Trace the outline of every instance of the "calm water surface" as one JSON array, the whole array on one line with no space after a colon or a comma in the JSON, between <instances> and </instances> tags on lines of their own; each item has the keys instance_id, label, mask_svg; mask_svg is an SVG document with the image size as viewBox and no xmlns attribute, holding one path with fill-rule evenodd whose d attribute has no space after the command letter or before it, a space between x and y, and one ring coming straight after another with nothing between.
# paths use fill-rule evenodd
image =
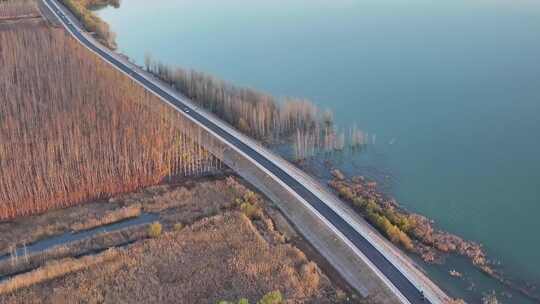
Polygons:
<instances>
[{"instance_id":1,"label":"calm water surface","mask_svg":"<svg viewBox=\"0 0 540 304\"><path fill-rule=\"evenodd\" d=\"M344 125L357 122L359 126L377 137L367 153L343 161L348 167L369 166L390 172L394 175L391 191L408 209L430 216L443 228L484 244L489 254L502 262L509 276L540 283L540 141L540 2L529 0L464 0L442 1L414 0L264 0L167 0L158 1L128 0L118 9L108 8L98 12L118 35L119 50L142 64L146 51L164 62L211 73L237 84L251 86L281 96L301 96L310 98L319 105L335 110L338 123ZM502 288L459 259L452 259L449 266L439 267L426 266L429 273L450 293L476 302L481 292ZM450 278L446 272L454 267L466 274L467 279ZM529 303L517 295L504 303ZM475 281L475 291L466 291L470 279Z\"/></svg>"}]
</instances>

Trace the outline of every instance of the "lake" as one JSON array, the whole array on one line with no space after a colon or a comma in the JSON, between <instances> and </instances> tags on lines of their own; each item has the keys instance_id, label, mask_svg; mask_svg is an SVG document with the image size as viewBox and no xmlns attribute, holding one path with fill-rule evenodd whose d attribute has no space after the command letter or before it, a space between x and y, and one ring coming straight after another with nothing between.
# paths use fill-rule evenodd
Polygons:
<instances>
[{"instance_id":1,"label":"lake","mask_svg":"<svg viewBox=\"0 0 540 304\"><path fill-rule=\"evenodd\" d=\"M145 52L164 62L210 73L238 85L250 86L280 96L299 96L308 98L324 108L334 109L338 123L344 126L354 123L377 138L366 152L343 160L347 169L375 168L393 175L390 191L405 208L433 218L441 228L483 244L490 256L502 262L503 268L510 278L540 283L540 141L540 2L531 0L460 0L448 1L410 0L258 0L182 0L156 1L130 0L122 3L121 9L106 8L97 12L117 34L118 50L143 65ZM503 287L478 272L457 257L444 266L425 266L432 278L452 295L477 303L482 293L490 290L503 291ZM532 304L514 292L511 300L498 296L504 302ZM465 279L451 278L447 272L454 268L465 273ZM472 291L467 290L473 280L475 286Z\"/></svg>"}]
</instances>

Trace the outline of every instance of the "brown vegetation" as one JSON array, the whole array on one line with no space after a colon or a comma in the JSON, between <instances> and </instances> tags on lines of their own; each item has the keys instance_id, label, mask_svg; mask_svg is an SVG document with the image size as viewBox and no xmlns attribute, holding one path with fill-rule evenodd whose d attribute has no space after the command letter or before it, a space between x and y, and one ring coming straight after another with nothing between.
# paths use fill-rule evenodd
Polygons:
<instances>
[{"instance_id":1,"label":"brown vegetation","mask_svg":"<svg viewBox=\"0 0 540 304\"><path fill-rule=\"evenodd\" d=\"M329 184L343 199L351 204L371 223L382 232L393 242L401 245L417 254L425 261L429 263L442 262L446 254L457 254L468 258L474 266L498 281L532 299L538 300L538 297L534 294L534 290L514 282L504 277L502 273L494 269L481 245L472 241L466 240L458 236L436 228L431 220L421 215L407 211L400 207L395 200L386 198L378 191L374 182L368 182L362 177L356 177L351 180L346 179L340 171L332 171L334 178Z\"/></svg>"},{"instance_id":2,"label":"brown vegetation","mask_svg":"<svg viewBox=\"0 0 540 304\"><path fill-rule=\"evenodd\" d=\"M0 260L0 276L7 275L35 268L50 260L80 255L124 244L149 237L155 237L162 233L153 232L160 226L162 231L167 230L181 231L184 227L184 223L188 225L200 219L217 214L217 209L221 212L239 207L233 203L240 194L238 184L229 182L223 179L189 178L189 180L178 185L163 185L146 188L141 191L117 196L110 199L108 203L102 202L96 202L74 207L49 212L31 217L23 217L7 223L0 223L0 255L11 254L12 258ZM158 226L150 224L134 226L117 231L100 233L82 240L49 249L43 252L25 254L20 252L18 257L13 254L15 248L23 249L26 244L30 244L47 237L56 236L76 230L94 228L142 213L142 207L146 213L150 210L159 214L161 218ZM257 201L262 205L258 196Z\"/></svg>"},{"instance_id":3,"label":"brown vegetation","mask_svg":"<svg viewBox=\"0 0 540 304\"><path fill-rule=\"evenodd\" d=\"M280 291L273 291L263 296L260 300L255 303L259 304L284 304L285 302L282 295ZM238 302L234 301L233 302L222 300L224 301L219 301L218 304L249 304L249 300L245 298L242 298L237 301Z\"/></svg>"},{"instance_id":4,"label":"brown vegetation","mask_svg":"<svg viewBox=\"0 0 540 304\"><path fill-rule=\"evenodd\" d=\"M52 208L64 207L92 199L108 196L115 193L131 191L142 186L155 184L167 178L204 173L220 167L220 162L195 142L201 134L182 119L181 115L165 105L155 97L84 49L62 31L38 26L31 28L11 29L0 31L0 101L0 216L0 220L43 212Z\"/></svg>"},{"instance_id":5,"label":"brown vegetation","mask_svg":"<svg viewBox=\"0 0 540 304\"><path fill-rule=\"evenodd\" d=\"M145 303L215 303L219 300L247 298L254 302L270 292L280 290L288 303L339 303L346 301L347 294L336 289L315 263L308 260L302 252L287 242L281 231L273 226L276 219L284 220L281 215L274 214L260 195L251 191L233 176L219 179L200 178L195 182L191 179L176 185L163 185L151 187L132 193L116 196L107 202L87 204L51 212L64 214L50 217L50 213L37 216L30 223L37 222L46 223L39 218L45 218L64 227L71 227L81 213L90 212L89 205L100 214L112 213L116 210L136 206L151 207L159 212L163 230L160 238L146 239L149 225L134 227L125 230L101 234L86 240L51 250L39 255L30 255L28 263L21 260L15 271L27 270L44 265L51 259L61 259L123 244L127 241L139 240L124 250L118 248L121 257L76 274L44 282L5 296L0 296L0 303L56 303L62 299L70 303L84 302L90 299L106 303L130 302ZM239 203L247 200L260 208L259 217L251 221L241 213ZM26 224L26 218L19 218L12 226L31 230L37 228ZM6 260L6 267L0 269L0 275L14 272ZM182 230L176 227L179 222L184 223ZM27 233L19 228L17 234ZM98 208L111 208L104 211Z\"/></svg>"},{"instance_id":6,"label":"brown vegetation","mask_svg":"<svg viewBox=\"0 0 540 304\"><path fill-rule=\"evenodd\" d=\"M148 233L149 237L154 238L156 238L160 236L162 232L162 225L158 222L154 222L148 226Z\"/></svg>"},{"instance_id":7,"label":"brown vegetation","mask_svg":"<svg viewBox=\"0 0 540 304\"><path fill-rule=\"evenodd\" d=\"M119 0L60 0L73 14L89 32L95 33L97 39L106 46L114 50L117 47L115 42L116 36L110 29L109 25L92 12L91 9L97 7L111 5L118 8L120 4Z\"/></svg>"},{"instance_id":8,"label":"brown vegetation","mask_svg":"<svg viewBox=\"0 0 540 304\"><path fill-rule=\"evenodd\" d=\"M0 21L3 19L8 19L24 17L35 16L39 16L39 11L36 2L33 0L0 0Z\"/></svg>"},{"instance_id":9,"label":"brown vegetation","mask_svg":"<svg viewBox=\"0 0 540 304\"><path fill-rule=\"evenodd\" d=\"M8 276L32 270L42 266L52 261L66 258L84 256L96 252L100 252L108 249L126 245L133 242L148 238L148 225L135 225L121 230L117 230L109 232L105 231L74 242L68 243L50 248L44 251L20 253L18 256L12 254L9 258L0 260L0 276Z\"/></svg>"},{"instance_id":10,"label":"brown vegetation","mask_svg":"<svg viewBox=\"0 0 540 304\"><path fill-rule=\"evenodd\" d=\"M245 88L239 88L226 83L212 76L194 71L187 71L180 68L174 69L154 61L148 56L145 62L145 66L148 71L160 77L184 94L200 104L205 108L216 114L241 131L255 138L265 140L273 140L282 136L293 135L297 129L311 129L318 123L319 110L310 102L303 100L287 100L282 104L269 95Z\"/></svg>"},{"instance_id":11,"label":"brown vegetation","mask_svg":"<svg viewBox=\"0 0 540 304\"><path fill-rule=\"evenodd\" d=\"M334 303L335 292L333 286L314 263L308 261L302 252L287 244L267 242L252 223L240 213L226 213L226 214L204 219L178 232L166 232L161 237L136 243L120 254L120 260L114 268L107 264L96 265L79 273L31 287L0 299L6 303L53 303L62 296L70 302L86 301L90 299L108 303L116 303L125 301L141 303L215 303L219 300L246 297L253 302L271 291L278 290L282 291L285 298L295 303Z\"/></svg>"},{"instance_id":12,"label":"brown vegetation","mask_svg":"<svg viewBox=\"0 0 540 304\"><path fill-rule=\"evenodd\" d=\"M485 253L479 244L465 240L455 235L436 229L430 220L418 214L411 213L399 207L395 200L385 198L377 189L376 183L367 181L362 177L356 177L348 181L340 171L332 171L334 178L329 184L344 200L352 204L358 210L376 227L384 233L392 241L418 253L426 262L435 262L442 257L440 253L456 253L467 257L477 266L487 272L491 273Z\"/></svg>"},{"instance_id":13,"label":"brown vegetation","mask_svg":"<svg viewBox=\"0 0 540 304\"><path fill-rule=\"evenodd\" d=\"M140 201L132 204L126 205L114 203L91 202L64 209L52 210L42 214L25 217L19 217L6 222L0 222L0 255L9 254L12 247L22 248L25 244L29 245L35 242L46 238L63 234L78 228L87 227L91 224L97 224L101 218L112 218L112 214L120 214L122 209L135 209L146 201L141 199Z\"/></svg>"},{"instance_id":14,"label":"brown vegetation","mask_svg":"<svg viewBox=\"0 0 540 304\"><path fill-rule=\"evenodd\" d=\"M173 68L155 61L148 54L145 60L145 69L157 76L177 90L247 135L267 143L276 143L289 142L293 144L296 159L302 159L313 156L317 151L323 150L327 151L342 150L346 144L345 134L339 133L333 124L333 114L328 111L323 111L308 100L293 98L278 99L268 94L248 88L237 87L210 75L192 70L188 71L181 68ZM364 144L363 138L360 131L355 129L354 133L350 131L351 138L350 142L358 146Z\"/></svg>"},{"instance_id":15,"label":"brown vegetation","mask_svg":"<svg viewBox=\"0 0 540 304\"><path fill-rule=\"evenodd\" d=\"M107 225L124 220L131 218L137 217L141 215L142 207L139 205L135 205L131 206L128 206L111 211L104 214L99 217L93 217L90 215L85 216L82 222L78 222L71 226L71 231L78 231L91 229L100 226Z\"/></svg>"},{"instance_id":16,"label":"brown vegetation","mask_svg":"<svg viewBox=\"0 0 540 304\"><path fill-rule=\"evenodd\" d=\"M369 187L365 184L361 182L353 183L348 182L339 171L334 171L335 178L329 184L339 195L343 199L353 204L353 206L363 214L370 223L387 236L393 243L398 244L409 250L413 250L413 243L406 232L408 232L414 224L408 216L398 213L396 209L387 205L383 206L378 196L373 196L369 195Z\"/></svg>"},{"instance_id":17,"label":"brown vegetation","mask_svg":"<svg viewBox=\"0 0 540 304\"><path fill-rule=\"evenodd\" d=\"M61 277L67 274L83 270L114 259L118 257L118 252L114 250L110 250L96 256L88 256L78 259L67 258L62 260L52 262L31 272L19 275L0 283L0 295L12 292L18 289L31 286L39 283Z\"/></svg>"}]
</instances>

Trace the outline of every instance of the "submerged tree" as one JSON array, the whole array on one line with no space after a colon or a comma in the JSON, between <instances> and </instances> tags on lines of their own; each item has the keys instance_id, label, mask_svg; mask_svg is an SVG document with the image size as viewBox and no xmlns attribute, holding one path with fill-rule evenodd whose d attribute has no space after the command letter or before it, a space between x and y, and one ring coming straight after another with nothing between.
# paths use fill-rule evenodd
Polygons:
<instances>
[{"instance_id":1,"label":"submerged tree","mask_svg":"<svg viewBox=\"0 0 540 304\"><path fill-rule=\"evenodd\" d=\"M334 125L333 113L328 110L322 110L308 100L295 98L277 99L270 95L248 88L237 87L204 73L178 68L173 68L152 59L150 55L146 54L144 59L145 69L156 75L182 93L244 133L266 143L277 143L288 142L292 143L296 160L314 156L320 150L328 151L343 150L346 146L347 142L345 134L338 132ZM355 131L350 142L357 146L365 144L362 132Z\"/></svg>"}]
</instances>

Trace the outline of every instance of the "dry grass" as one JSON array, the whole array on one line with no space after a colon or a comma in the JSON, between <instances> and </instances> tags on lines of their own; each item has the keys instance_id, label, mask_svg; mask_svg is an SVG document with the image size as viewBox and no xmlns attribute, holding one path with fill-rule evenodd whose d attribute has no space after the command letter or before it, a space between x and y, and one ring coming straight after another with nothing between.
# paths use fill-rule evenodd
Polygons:
<instances>
[{"instance_id":1,"label":"dry grass","mask_svg":"<svg viewBox=\"0 0 540 304\"><path fill-rule=\"evenodd\" d=\"M137 217L141 215L142 209L140 205L132 205L134 206L129 206L118 209L105 213L105 215L100 217L92 217L84 219L84 222L76 223L71 226L71 230L76 231L86 230L91 229L96 227L110 224L121 221L127 219Z\"/></svg>"},{"instance_id":2,"label":"dry grass","mask_svg":"<svg viewBox=\"0 0 540 304\"><path fill-rule=\"evenodd\" d=\"M57 214L49 218L49 213L34 217L35 222L47 223L53 221L61 227L72 227L82 214L88 213L97 218L120 209L140 206L159 212L163 230L162 235L157 238L138 242L126 248L119 259L84 271L41 283L0 298L0 303L208 303L215 303L219 300L231 300L247 297L253 302L269 291L280 290L291 303L344 303L347 295L339 292L314 262L310 261L302 252L286 241L285 236L274 227L288 226L281 216L268 217L270 208L261 196L252 192L234 177L217 179L200 178L194 181L190 179L176 185L153 186L134 193L119 195L106 202L78 206L53 212ZM143 225L131 231L118 231L49 251L45 257L29 257L32 267L43 265L47 260L57 259L123 244L127 241L145 239L148 234L148 225ZM249 220L240 210L239 201L247 201L262 208L260 215L255 220ZM35 230L31 222L21 218L14 227L27 226L27 230L17 230L21 234ZM182 230L174 226L179 223L183 223ZM12 271L10 264L6 263L6 270Z\"/></svg>"},{"instance_id":3,"label":"dry grass","mask_svg":"<svg viewBox=\"0 0 540 304\"><path fill-rule=\"evenodd\" d=\"M177 113L129 79L104 63L77 43L63 31L39 26L16 29L12 28L0 31L0 101L0 209L0 220L44 212L52 208L66 207L86 201L155 184L166 178L199 174L220 167L220 163L196 143L201 135Z\"/></svg>"},{"instance_id":4,"label":"dry grass","mask_svg":"<svg viewBox=\"0 0 540 304\"><path fill-rule=\"evenodd\" d=\"M109 250L99 255L93 256L88 256L78 259L67 258L62 260L52 262L42 267L28 273L22 274L0 283L0 295L12 292L19 289L67 275L67 274L89 268L98 264L113 260L119 256L117 250Z\"/></svg>"},{"instance_id":5,"label":"dry grass","mask_svg":"<svg viewBox=\"0 0 540 304\"><path fill-rule=\"evenodd\" d=\"M235 212L204 219L178 232L167 232L159 238L147 240L133 245L121 254L120 265L112 268L107 265L98 265L75 274L37 285L0 299L3 303L55 303L59 299L63 299L68 303L94 302L111 303L214 303L222 299L236 299L245 297L253 301L274 290L280 290L289 303L335 303L335 290L330 282L320 271L316 265L308 260L302 252L290 245L281 243L270 243L265 240L250 220L241 213Z\"/></svg>"},{"instance_id":6,"label":"dry grass","mask_svg":"<svg viewBox=\"0 0 540 304\"><path fill-rule=\"evenodd\" d=\"M112 198L107 202L94 202L63 209L50 211L46 213L29 217L21 217L9 222L0 223L0 255L9 251L9 247L14 246L21 247L25 244L29 244L44 238L64 233L77 228L89 227L103 219L114 218L118 215L134 212L141 207L144 212L162 213L162 222L168 226L178 223L192 223L197 220L215 214L220 210L231 208L238 193L222 179L213 180L206 178L190 178L189 180L177 185L164 185L149 187L133 193L119 195ZM168 208L174 211L168 212Z\"/></svg>"},{"instance_id":7,"label":"dry grass","mask_svg":"<svg viewBox=\"0 0 540 304\"><path fill-rule=\"evenodd\" d=\"M39 11L35 0L0 0L0 20L4 19L8 19L24 17L35 16L39 16Z\"/></svg>"},{"instance_id":8,"label":"dry grass","mask_svg":"<svg viewBox=\"0 0 540 304\"><path fill-rule=\"evenodd\" d=\"M0 223L0 254L8 253L8 248L12 246L22 247L25 244L30 244L41 239L60 234L70 231L73 226L79 225L88 218L98 218L103 217L109 212L114 212L114 210L121 207L117 204L105 204L102 202L94 202L69 208L50 211L46 213L29 217L21 217L9 222Z\"/></svg>"},{"instance_id":9,"label":"dry grass","mask_svg":"<svg viewBox=\"0 0 540 304\"><path fill-rule=\"evenodd\" d=\"M72 257L76 257L86 255L90 253L103 251L107 249L125 245L137 241L144 239L148 237L148 225L138 225L135 226L111 232L104 232L85 239L64 245L55 247L42 252L32 253L25 256L21 254L16 260L8 259L0 261L0 276L8 276L38 268L53 260L57 260Z\"/></svg>"}]
</instances>

